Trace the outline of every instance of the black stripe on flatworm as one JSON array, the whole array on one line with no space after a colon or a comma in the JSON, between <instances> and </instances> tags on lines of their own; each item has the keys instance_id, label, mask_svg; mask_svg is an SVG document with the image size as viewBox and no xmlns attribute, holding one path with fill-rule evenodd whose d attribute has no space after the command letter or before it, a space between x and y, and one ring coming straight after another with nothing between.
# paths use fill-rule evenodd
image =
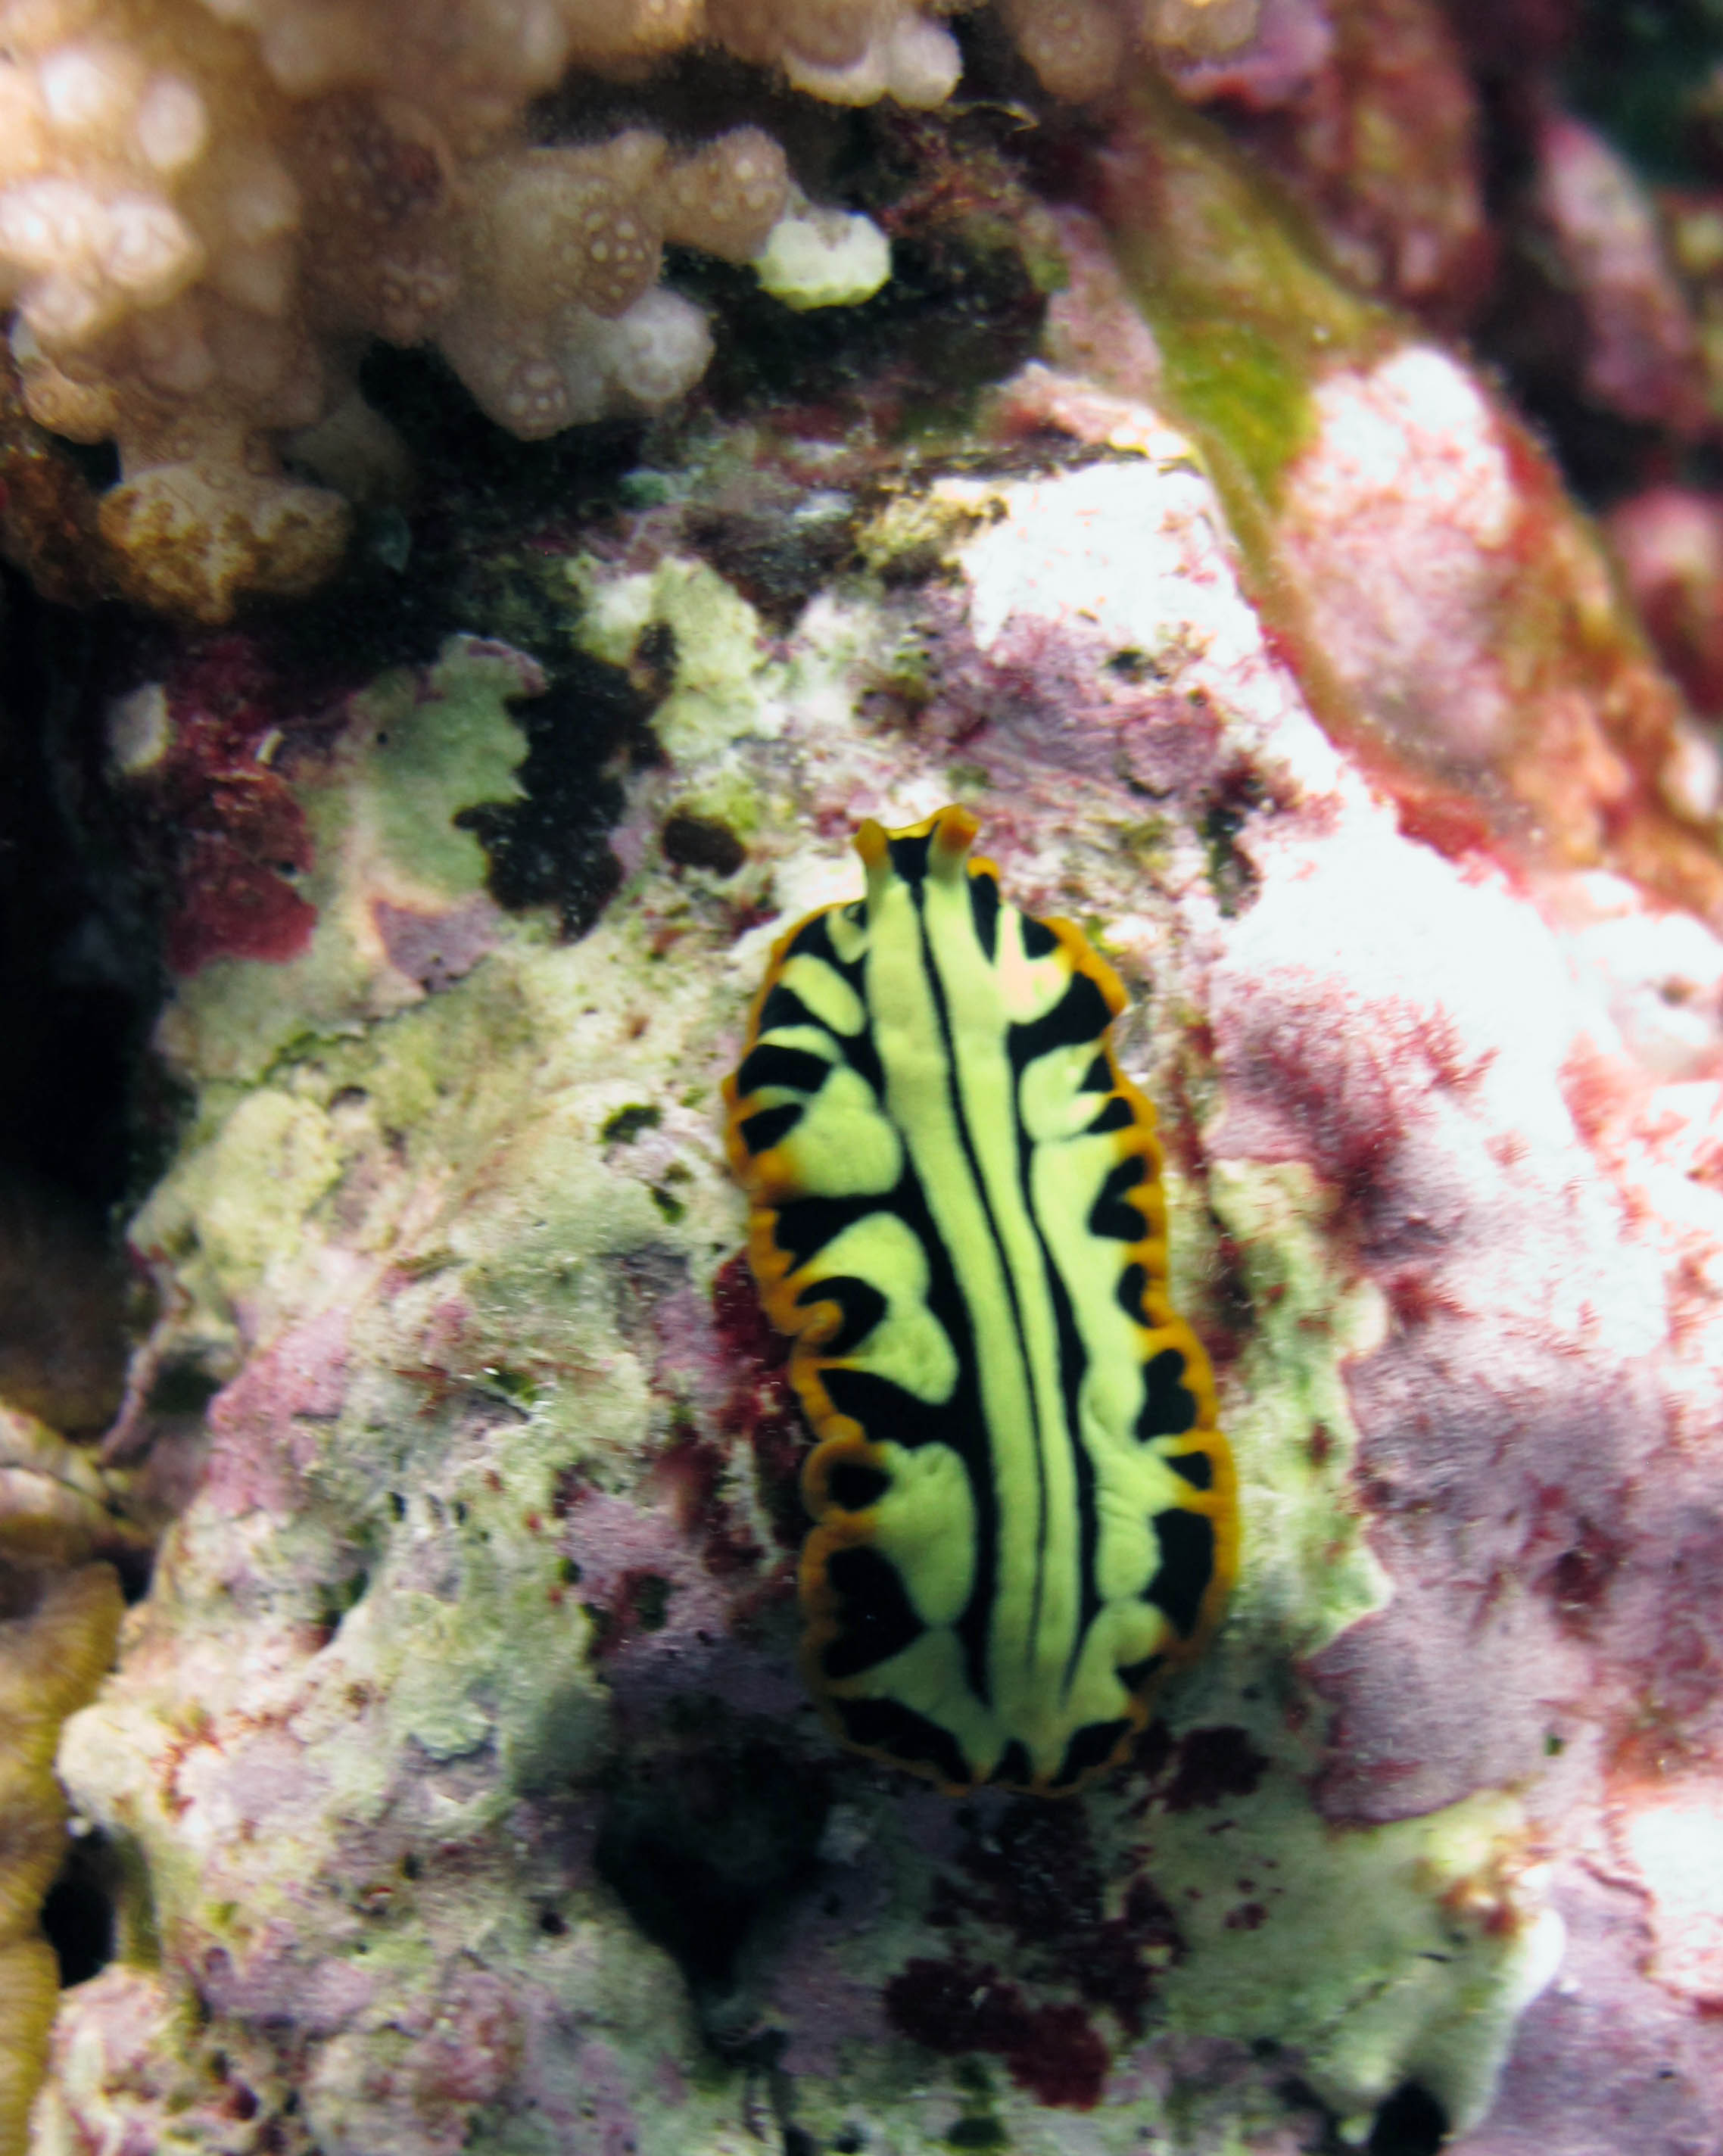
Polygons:
<instances>
[{"instance_id":1,"label":"black stripe on flatworm","mask_svg":"<svg viewBox=\"0 0 1723 2156\"><path fill-rule=\"evenodd\" d=\"M1206 1491L1213 1486L1213 1462L1208 1454L1200 1450L1187 1453L1166 1455L1167 1465L1196 1489Z\"/></svg>"},{"instance_id":2,"label":"black stripe on flatworm","mask_svg":"<svg viewBox=\"0 0 1723 2156\"><path fill-rule=\"evenodd\" d=\"M867 1338L886 1312L886 1298L869 1283L854 1276L839 1276L813 1282L797 1296L797 1307L805 1309L823 1304L835 1305L842 1315L837 1329L818 1349L821 1355L843 1356L851 1353Z\"/></svg>"},{"instance_id":3,"label":"black stripe on flatworm","mask_svg":"<svg viewBox=\"0 0 1723 2156\"><path fill-rule=\"evenodd\" d=\"M1013 1738L1007 1744L988 1780L998 1785L1027 1786L1032 1780L1033 1768L1026 1748L1021 1740Z\"/></svg>"},{"instance_id":4,"label":"black stripe on flatworm","mask_svg":"<svg viewBox=\"0 0 1723 2156\"><path fill-rule=\"evenodd\" d=\"M944 1443L963 1453L967 1460L985 1456L985 1434L966 1428L958 1398L941 1403L924 1402L875 1372L840 1367L823 1368L819 1375L834 1409L877 1439L884 1435L911 1450L930 1443Z\"/></svg>"},{"instance_id":5,"label":"black stripe on flatworm","mask_svg":"<svg viewBox=\"0 0 1723 2156\"><path fill-rule=\"evenodd\" d=\"M827 1561L827 1578L840 1601L842 1631L824 1648L821 1665L826 1676L833 1681L855 1675L904 1650L926 1629L914 1610L896 1568L880 1552L866 1544L855 1544L834 1551Z\"/></svg>"},{"instance_id":6,"label":"black stripe on flatworm","mask_svg":"<svg viewBox=\"0 0 1723 2156\"><path fill-rule=\"evenodd\" d=\"M846 1228L879 1209L878 1196L864 1194L852 1198L808 1197L787 1199L777 1209L773 1236L777 1247L791 1260L790 1270L794 1271Z\"/></svg>"},{"instance_id":7,"label":"black stripe on flatworm","mask_svg":"<svg viewBox=\"0 0 1723 2156\"><path fill-rule=\"evenodd\" d=\"M864 1511L878 1502L891 1486L891 1477L879 1469L862 1463L845 1460L840 1462L828 1473L825 1486L833 1503L848 1512Z\"/></svg>"},{"instance_id":8,"label":"black stripe on flatworm","mask_svg":"<svg viewBox=\"0 0 1723 2156\"><path fill-rule=\"evenodd\" d=\"M1145 1218L1135 1205L1126 1202L1126 1194L1144 1183L1148 1173L1142 1157L1133 1154L1117 1163L1110 1172L1092 1208L1087 1224L1090 1234L1133 1244L1141 1240L1145 1232Z\"/></svg>"},{"instance_id":9,"label":"black stripe on flatworm","mask_svg":"<svg viewBox=\"0 0 1723 2156\"><path fill-rule=\"evenodd\" d=\"M1009 1044L1013 1066L1020 1071L1039 1057L1054 1049L1077 1046L1094 1040L1110 1021L1112 1014L1099 988L1087 974L1074 973L1054 1007L1033 1021L1011 1028Z\"/></svg>"},{"instance_id":10,"label":"black stripe on flatworm","mask_svg":"<svg viewBox=\"0 0 1723 2156\"><path fill-rule=\"evenodd\" d=\"M830 1703L851 1741L905 1763L920 1763L933 1768L943 1782L966 1786L973 1780L972 1770L951 1735L927 1718L890 1699L848 1699L833 1697Z\"/></svg>"},{"instance_id":11,"label":"black stripe on flatworm","mask_svg":"<svg viewBox=\"0 0 1723 2156\"><path fill-rule=\"evenodd\" d=\"M1108 1059L1105 1054L1097 1054L1085 1072L1079 1089L1082 1091L1104 1093L1110 1091L1115 1082Z\"/></svg>"},{"instance_id":12,"label":"black stripe on flatworm","mask_svg":"<svg viewBox=\"0 0 1723 2156\"><path fill-rule=\"evenodd\" d=\"M1112 1132L1132 1127L1136 1121L1131 1105L1123 1095L1116 1095L1105 1104L1088 1127L1088 1133L1094 1134Z\"/></svg>"},{"instance_id":13,"label":"black stripe on flatworm","mask_svg":"<svg viewBox=\"0 0 1723 2156\"><path fill-rule=\"evenodd\" d=\"M803 1116L804 1111L801 1103L788 1103L762 1111L741 1121L737 1127L738 1134L750 1154L756 1156L777 1145Z\"/></svg>"},{"instance_id":14,"label":"black stripe on flatworm","mask_svg":"<svg viewBox=\"0 0 1723 2156\"><path fill-rule=\"evenodd\" d=\"M838 955L831 937L828 909L823 909L810 917L787 947L784 955L785 963L792 957L805 956L823 962L853 988L859 991L865 954L847 962Z\"/></svg>"},{"instance_id":15,"label":"black stripe on flatworm","mask_svg":"<svg viewBox=\"0 0 1723 2156\"><path fill-rule=\"evenodd\" d=\"M982 874L969 877L969 891L975 935L987 961L991 964L997 957L998 917L1002 903L997 881L990 875Z\"/></svg>"},{"instance_id":16,"label":"black stripe on flatworm","mask_svg":"<svg viewBox=\"0 0 1723 2156\"><path fill-rule=\"evenodd\" d=\"M883 1070L876 1045L870 1030L865 1028L855 1035L836 1036L845 1060L866 1082L874 1094L876 1102L883 1096L885 1087Z\"/></svg>"},{"instance_id":17,"label":"black stripe on flatworm","mask_svg":"<svg viewBox=\"0 0 1723 2156\"><path fill-rule=\"evenodd\" d=\"M736 1084L739 1096L746 1097L767 1086L784 1087L811 1095L818 1091L833 1067L828 1060L808 1050L763 1041L749 1053L738 1070Z\"/></svg>"},{"instance_id":18,"label":"black stripe on flatworm","mask_svg":"<svg viewBox=\"0 0 1723 2156\"><path fill-rule=\"evenodd\" d=\"M1031 958L1039 958L1050 954L1058 946L1058 937L1045 922L1033 916L1023 916L1022 943L1025 955Z\"/></svg>"},{"instance_id":19,"label":"black stripe on flatworm","mask_svg":"<svg viewBox=\"0 0 1723 2156\"><path fill-rule=\"evenodd\" d=\"M1054 1789L1068 1788L1078 1782L1087 1773L1104 1764L1110 1758L1131 1725L1122 1718L1112 1721L1087 1724L1074 1733L1068 1745L1063 1763L1049 1785Z\"/></svg>"},{"instance_id":20,"label":"black stripe on flatworm","mask_svg":"<svg viewBox=\"0 0 1723 2156\"><path fill-rule=\"evenodd\" d=\"M1165 1655L1153 1654L1135 1663L1119 1666L1117 1673L1120 1682L1131 1691L1138 1692L1162 1669L1166 1661Z\"/></svg>"},{"instance_id":21,"label":"black stripe on flatworm","mask_svg":"<svg viewBox=\"0 0 1723 2156\"><path fill-rule=\"evenodd\" d=\"M889 851L894 868L900 877L908 884L918 884L926 880L932 833L925 833L916 836L898 836L889 839Z\"/></svg>"},{"instance_id":22,"label":"black stripe on flatworm","mask_svg":"<svg viewBox=\"0 0 1723 2156\"><path fill-rule=\"evenodd\" d=\"M762 1037L771 1031L798 1026L822 1024L795 991L779 983L769 991L760 1010L756 1037Z\"/></svg>"},{"instance_id":23,"label":"black stripe on flatworm","mask_svg":"<svg viewBox=\"0 0 1723 2156\"><path fill-rule=\"evenodd\" d=\"M1206 1515L1171 1507L1155 1515L1152 1520L1160 1548L1160 1563L1154 1578L1144 1593L1144 1599L1161 1609L1180 1635L1188 1638L1196 1628L1203 1600L1214 1572L1214 1532Z\"/></svg>"},{"instance_id":24,"label":"black stripe on flatworm","mask_svg":"<svg viewBox=\"0 0 1723 2156\"><path fill-rule=\"evenodd\" d=\"M1182 1435L1194 1425L1197 1417L1197 1401L1182 1383L1186 1368L1184 1357L1177 1348L1165 1348L1151 1357L1144 1369L1145 1401L1136 1424L1137 1439L1144 1442L1161 1436Z\"/></svg>"}]
</instances>

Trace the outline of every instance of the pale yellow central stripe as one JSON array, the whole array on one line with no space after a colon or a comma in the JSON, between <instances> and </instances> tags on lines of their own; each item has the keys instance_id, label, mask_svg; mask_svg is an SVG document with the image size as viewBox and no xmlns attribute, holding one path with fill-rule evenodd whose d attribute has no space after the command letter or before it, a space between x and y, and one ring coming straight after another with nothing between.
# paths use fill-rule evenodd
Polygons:
<instances>
[{"instance_id":1,"label":"pale yellow central stripe","mask_svg":"<svg viewBox=\"0 0 1723 2156\"><path fill-rule=\"evenodd\" d=\"M1039 1488L1033 1466L1001 1486L1002 1546L1008 1540L1010 1591L997 1597L992 1658L997 1705L1007 1724L1024 1738L1038 1764L1054 1765L1069 1732L1061 1695L1076 1643L1080 1608L1078 1491L1061 1384L1057 1326L1044 1251L1024 1199L1018 1155L1018 1103L1009 1050L1009 1023L998 964L989 963L976 937L967 873L951 880L931 878L925 888L928 939L948 1002L960 1097L993 1219L1010 1268L1038 1419ZM1021 916L1005 906L998 916L998 959L1016 956ZM1033 1594L1038 1567L1040 1589L1038 1611Z\"/></svg>"},{"instance_id":2,"label":"pale yellow central stripe","mask_svg":"<svg viewBox=\"0 0 1723 2156\"><path fill-rule=\"evenodd\" d=\"M989 1678L1001 1739L1020 1737L1038 1769L1056 1768L1069 1732L1060 1692L1075 1644L1079 1611L1077 1490L1059 1381L1057 1332L1041 1249L1021 1190L1016 1152L1017 1111L1008 1049L1008 1021L997 974L976 939L966 875L931 875L923 886L926 926L951 1024L955 1071L946 1053L911 889L890 872L870 880L868 994L891 1116L902 1132L971 1317L998 1524L997 1584L989 1628ZM982 1182L978 1188L962 1142L951 1091L954 1077ZM1015 939L1016 916L1002 908L1001 931Z\"/></svg>"}]
</instances>

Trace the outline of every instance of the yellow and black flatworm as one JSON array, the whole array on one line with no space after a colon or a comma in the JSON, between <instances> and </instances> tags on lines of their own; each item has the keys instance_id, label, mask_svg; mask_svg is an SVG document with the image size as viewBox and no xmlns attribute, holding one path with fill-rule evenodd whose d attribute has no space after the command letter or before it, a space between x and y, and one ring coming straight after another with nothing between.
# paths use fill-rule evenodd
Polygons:
<instances>
[{"instance_id":1,"label":"yellow and black flatworm","mask_svg":"<svg viewBox=\"0 0 1723 2156\"><path fill-rule=\"evenodd\" d=\"M805 1678L844 1742L961 1792L985 1784L1046 1793L1068 1790L1121 1755L1162 1671L1195 1654L1219 1616L1236 1568L1236 1483L1203 1348L1168 1305L1161 1158L1150 1104L1119 1069L1107 1036L1126 998L1118 978L1072 923L1029 917L1003 901L995 866L970 855L975 819L955 806L900 831L864 823L854 842L866 869L865 897L811 914L777 944L752 1014L745 1058L726 1086L731 1163L752 1204L749 1255L768 1316L792 1341L790 1372L818 1438L802 1479L812 1526L800 1560Z\"/></svg>"}]
</instances>

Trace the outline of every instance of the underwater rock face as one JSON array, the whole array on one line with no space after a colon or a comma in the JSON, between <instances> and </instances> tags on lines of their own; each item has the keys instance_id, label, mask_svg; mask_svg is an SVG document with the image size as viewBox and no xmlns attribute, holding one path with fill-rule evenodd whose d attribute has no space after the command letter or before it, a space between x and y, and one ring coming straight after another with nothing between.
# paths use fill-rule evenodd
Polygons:
<instances>
[{"instance_id":1,"label":"underwater rock face","mask_svg":"<svg viewBox=\"0 0 1723 2156\"><path fill-rule=\"evenodd\" d=\"M829 441L783 418L772 455L833 493L848 542L806 603L770 622L695 516L662 495L567 554L566 629L591 664L647 683L657 761L588 778L611 823L579 941L500 890L494 839L522 808L539 668L474 638L372 685L280 779L302 919L266 956L199 912L160 1045L196 1103L175 1158L130 1230L162 1300L112 1452L137 1458L206 1399L208 1460L99 1699L69 1724L59 1763L79 1818L114 1849L121 1956L61 2000L36 2150L673 2151L1313 2147L1326 2130L1479 2156L1704 2148L1723 2136L1723 1964L1710 1888L1720 1848L1716 1300L1723 1292L1723 945L1614 874L1512 859L1488 834L1438 852L1319 726L1244 592L1222 512L1184 438L1150 406L1034 366L1012 383L975 455L863 494ZM1245 1524L1242 1578L1223 1632L1117 1774L1064 1804L985 1794L962 1806L834 1748L793 1677L801 1424L739 1259L746 1207L724 1171L720 1098L772 941L803 912L860 890L849 836L865 814L897 824L967 803L1015 904L1080 920L1130 989L1120 1060L1157 1105L1167 1152L1175 1297L1213 1357ZM551 723L572 754L592 712L570 702ZM1444 454L1474 458L1475 393Z\"/></svg>"}]
</instances>

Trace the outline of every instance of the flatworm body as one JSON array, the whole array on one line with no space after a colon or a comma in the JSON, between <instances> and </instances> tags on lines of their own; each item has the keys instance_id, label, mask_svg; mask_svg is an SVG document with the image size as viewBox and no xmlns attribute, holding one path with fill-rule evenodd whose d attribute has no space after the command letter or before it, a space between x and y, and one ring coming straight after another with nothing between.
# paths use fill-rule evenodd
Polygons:
<instances>
[{"instance_id":1,"label":"flatworm body","mask_svg":"<svg viewBox=\"0 0 1723 2156\"><path fill-rule=\"evenodd\" d=\"M1163 1670L1194 1655L1219 1616L1236 1568L1236 1486L1205 1353L1167 1302L1165 1209L1152 1108L1118 1068L1107 1035L1126 998L1116 977L1071 923L1030 918L1003 901L993 865L970 855L976 820L955 806L894 833L867 821L854 842L867 870L865 898L815 911L777 944L753 1013L745 1059L726 1087L731 1163L752 1204L749 1255L768 1316L792 1341L790 1372L819 1440L803 1473L812 1527L800 1560L805 1679L844 1741L961 1792L987 1784L1046 1793L1068 1790L1122 1754Z\"/></svg>"}]
</instances>

